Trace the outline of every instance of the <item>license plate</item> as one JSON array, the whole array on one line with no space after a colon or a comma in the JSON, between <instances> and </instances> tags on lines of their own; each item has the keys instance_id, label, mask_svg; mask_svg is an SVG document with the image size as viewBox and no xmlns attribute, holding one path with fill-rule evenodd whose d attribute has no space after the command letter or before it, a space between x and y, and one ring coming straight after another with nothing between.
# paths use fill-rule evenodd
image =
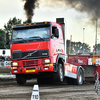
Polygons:
<instances>
[{"instance_id":1,"label":"license plate","mask_svg":"<svg viewBox=\"0 0 100 100\"><path fill-rule=\"evenodd\" d=\"M26 73L33 72L35 72L35 69L31 69L33 70L26 70Z\"/></svg>"}]
</instances>

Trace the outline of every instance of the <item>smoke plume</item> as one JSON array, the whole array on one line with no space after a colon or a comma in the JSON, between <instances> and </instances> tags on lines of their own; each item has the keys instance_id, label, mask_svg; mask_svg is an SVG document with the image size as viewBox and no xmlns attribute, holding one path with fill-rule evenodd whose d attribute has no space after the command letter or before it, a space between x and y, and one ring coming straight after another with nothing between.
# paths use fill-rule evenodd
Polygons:
<instances>
[{"instance_id":1,"label":"smoke plume","mask_svg":"<svg viewBox=\"0 0 100 100\"><path fill-rule=\"evenodd\" d=\"M80 12L84 12L87 13L88 16L91 17L92 21L97 21L95 20L100 18L100 0L41 0L39 1L44 1L45 2L47 6L53 7L57 7L57 4L60 8L63 7L64 7L68 9L73 8L78 11Z\"/></svg>"},{"instance_id":2,"label":"smoke plume","mask_svg":"<svg viewBox=\"0 0 100 100\"><path fill-rule=\"evenodd\" d=\"M33 18L35 8L39 6L38 0L22 0L25 1L24 8L24 9L26 13L27 21L28 23L32 22L32 16Z\"/></svg>"},{"instance_id":3,"label":"smoke plume","mask_svg":"<svg viewBox=\"0 0 100 100\"><path fill-rule=\"evenodd\" d=\"M78 11L82 12L86 12L88 15L89 16L92 18L92 21L96 21L95 20L100 18L100 0L64 0L66 4L66 7L68 5L73 8L74 8Z\"/></svg>"},{"instance_id":4,"label":"smoke plume","mask_svg":"<svg viewBox=\"0 0 100 100\"><path fill-rule=\"evenodd\" d=\"M35 8L38 7L40 2L42 2L46 3L47 6L54 7L55 5L61 7L59 8L64 7L71 9L69 8L73 8L80 12L86 12L89 17L91 17L92 21L96 21L95 20L100 18L100 0L23 0L21 1L25 1L24 7L25 13L26 11L27 21L30 22L31 22L32 18L33 17Z\"/></svg>"}]
</instances>

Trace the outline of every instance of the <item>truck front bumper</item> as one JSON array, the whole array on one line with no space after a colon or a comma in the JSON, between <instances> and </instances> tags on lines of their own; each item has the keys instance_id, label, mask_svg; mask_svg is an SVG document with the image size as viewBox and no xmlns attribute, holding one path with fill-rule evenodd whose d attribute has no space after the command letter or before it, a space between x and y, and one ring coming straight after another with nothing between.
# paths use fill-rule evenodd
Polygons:
<instances>
[{"instance_id":1,"label":"truck front bumper","mask_svg":"<svg viewBox=\"0 0 100 100\"><path fill-rule=\"evenodd\" d=\"M39 67L41 66L29 67L25 67L19 68L15 67L11 67L11 70L12 74L32 74L44 72L53 72L54 71L54 67L53 64L49 64L49 66L45 66Z\"/></svg>"}]
</instances>

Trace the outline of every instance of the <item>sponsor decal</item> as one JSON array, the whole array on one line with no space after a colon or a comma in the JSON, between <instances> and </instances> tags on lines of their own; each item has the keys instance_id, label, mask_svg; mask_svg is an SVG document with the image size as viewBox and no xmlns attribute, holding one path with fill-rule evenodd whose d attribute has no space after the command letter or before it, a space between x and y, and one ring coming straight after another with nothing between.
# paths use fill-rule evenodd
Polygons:
<instances>
[{"instance_id":1,"label":"sponsor decal","mask_svg":"<svg viewBox=\"0 0 100 100\"><path fill-rule=\"evenodd\" d=\"M77 66L70 64L66 63L68 64L65 64L65 71L73 73L75 73L76 75L77 71Z\"/></svg>"},{"instance_id":2,"label":"sponsor decal","mask_svg":"<svg viewBox=\"0 0 100 100\"><path fill-rule=\"evenodd\" d=\"M83 63L83 60L78 59L78 63Z\"/></svg>"}]
</instances>

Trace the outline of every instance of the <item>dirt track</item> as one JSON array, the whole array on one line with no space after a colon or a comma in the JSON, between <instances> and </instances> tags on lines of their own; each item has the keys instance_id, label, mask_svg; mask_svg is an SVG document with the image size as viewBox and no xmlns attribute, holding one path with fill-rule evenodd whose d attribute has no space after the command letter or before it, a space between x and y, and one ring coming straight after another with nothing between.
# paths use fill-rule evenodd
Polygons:
<instances>
[{"instance_id":1,"label":"dirt track","mask_svg":"<svg viewBox=\"0 0 100 100\"><path fill-rule=\"evenodd\" d=\"M40 100L97 100L97 95L94 90L94 84L92 83L93 84L85 83L84 85L80 86L72 85L68 85L65 83L60 84L54 83L53 84L49 84L39 85L39 88ZM17 81L11 81L7 80L7 81L0 80L0 100L30 100L32 92L33 86L38 83L36 82L38 81L34 80L29 81L24 85L20 86L15 82ZM99 98L100 100L100 97Z\"/></svg>"}]
</instances>

